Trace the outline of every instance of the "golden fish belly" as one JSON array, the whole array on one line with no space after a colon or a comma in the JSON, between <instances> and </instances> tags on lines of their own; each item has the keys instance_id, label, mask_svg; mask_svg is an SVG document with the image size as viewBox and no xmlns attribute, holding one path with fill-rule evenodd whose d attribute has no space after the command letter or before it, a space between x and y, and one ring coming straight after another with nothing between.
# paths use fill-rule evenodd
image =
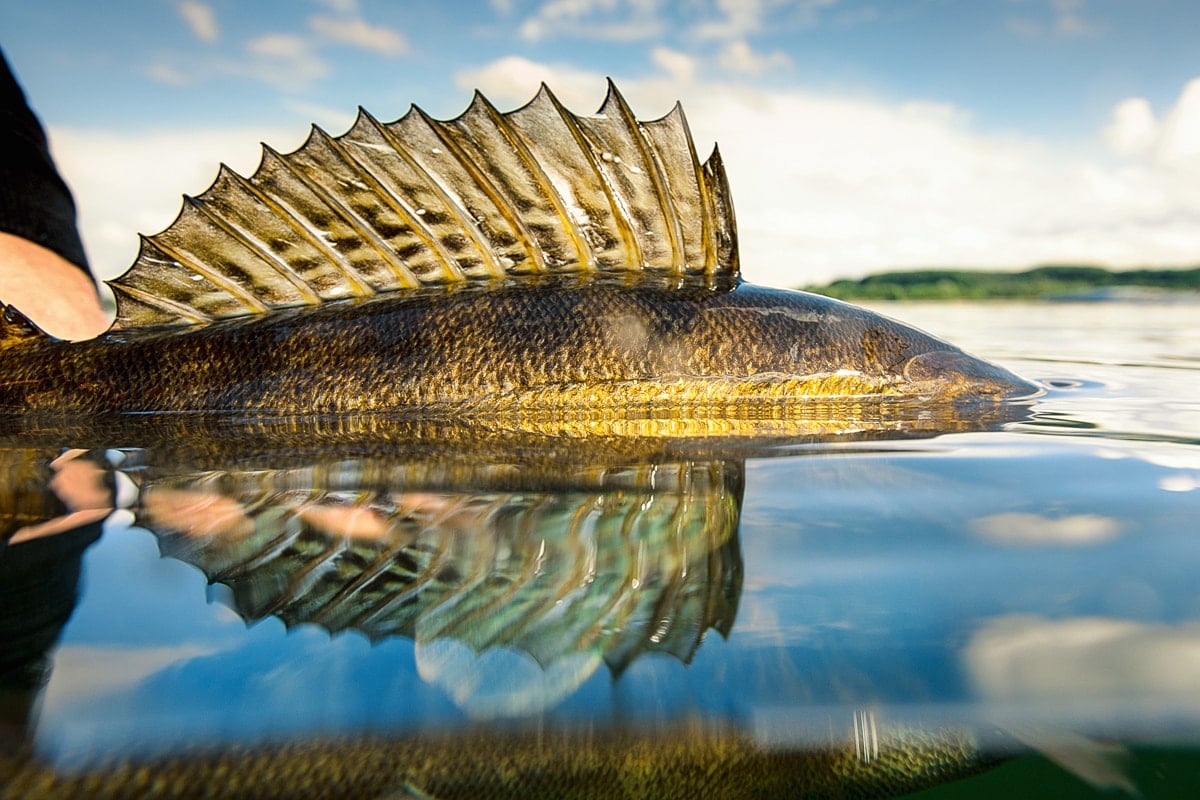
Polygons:
<instances>
[{"instance_id":1,"label":"golden fish belly","mask_svg":"<svg viewBox=\"0 0 1200 800\"><path fill-rule=\"evenodd\" d=\"M596 411L765 403L799 399L902 395L945 400L964 394L991 398L1028 393L1033 387L1005 371L961 353L950 345L871 312L814 295L741 285L731 288L665 286L649 280L634 284L558 279L496 287L432 290L298 309L189 327L111 333L94 341L72 344L33 340L0 351L0 409L84 414L167 411L223 411L271 413L450 412L584 408ZM932 356L953 362L953 369L910 369L912 364Z\"/></svg>"}]
</instances>

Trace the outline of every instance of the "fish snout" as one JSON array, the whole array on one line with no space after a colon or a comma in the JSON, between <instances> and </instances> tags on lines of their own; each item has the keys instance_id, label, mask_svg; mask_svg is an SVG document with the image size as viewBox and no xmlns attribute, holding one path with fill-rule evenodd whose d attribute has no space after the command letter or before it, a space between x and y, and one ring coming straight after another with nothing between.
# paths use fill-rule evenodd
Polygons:
<instances>
[{"instance_id":1,"label":"fish snout","mask_svg":"<svg viewBox=\"0 0 1200 800\"><path fill-rule=\"evenodd\" d=\"M902 367L902 374L906 380L940 399L977 399L1010 400L1034 396L1042 392L1039 386L1018 376L1004 368L955 350L936 350L919 354L909 359Z\"/></svg>"}]
</instances>

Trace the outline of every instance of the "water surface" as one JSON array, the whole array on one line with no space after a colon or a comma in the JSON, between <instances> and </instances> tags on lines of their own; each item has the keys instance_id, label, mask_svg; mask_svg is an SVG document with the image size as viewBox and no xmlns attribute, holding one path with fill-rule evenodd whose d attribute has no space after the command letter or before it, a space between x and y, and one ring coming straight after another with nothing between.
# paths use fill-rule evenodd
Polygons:
<instances>
[{"instance_id":1,"label":"water surface","mask_svg":"<svg viewBox=\"0 0 1200 800\"><path fill-rule=\"evenodd\" d=\"M828 417L819 433L745 443L718 431L679 443L616 435L601 448L517 436L470 444L413 431L403 458L370 431L292 431L239 432L163 430L148 440L73 441L70 433L11 439L5 456L26 541L9 541L0 562L42 547L43 619L5 623L11 652L49 671L44 687L10 691L5 721L29 739L35 757L65 774L114 757L152 759L183 751L333 736L404 735L447 730L635 729L666 737L680 725L732 726L769 751L792 751L846 743L864 764L879 756L890 728L969 730L978 748L1007 757L1060 747L1063 741L1116 742L1135 757L1122 774L1147 797L1176 797L1200 767L1200 588L1200 308L1184 305L1098 303L876 306L1046 386L1037 401L973 419L913 418L869 434ZM37 529L39 485L80 465L126 508L63 531ZM1040 760L1023 759L935 791L1030 796L1091 795L1089 784ZM50 464L65 447L89 452Z\"/></svg>"}]
</instances>

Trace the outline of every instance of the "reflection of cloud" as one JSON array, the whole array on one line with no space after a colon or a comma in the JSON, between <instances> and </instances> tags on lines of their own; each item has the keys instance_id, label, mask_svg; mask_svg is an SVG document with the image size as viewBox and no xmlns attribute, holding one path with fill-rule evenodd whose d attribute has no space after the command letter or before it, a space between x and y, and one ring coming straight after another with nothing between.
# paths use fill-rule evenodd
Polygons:
<instances>
[{"instance_id":1,"label":"reflection of cloud","mask_svg":"<svg viewBox=\"0 0 1200 800\"><path fill-rule=\"evenodd\" d=\"M1177 492L1186 492L1200 489L1200 474L1191 475L1185 474L1171 475L1159 478L1158 487L1164 491Z\"/></svg>"},{"instance_id":2,"label":"reflection of cloud","mask_svg":"<svg viewBox=\"0 0 1200 800\"><path fill-rule=\"evenodd\" d=\"M1178 701L1189 698L1200 705L1200 623L1165 625L1097 617L1050 620L1038 617L1017 615L996 618L975 633L965 650L965 659L971 679L983 694L992 698L1070 700L1101 695L1116 699L1157 696Z\"/></svg>"},{"instance_id":3,"label":"reflection of cloud","mask_svg":"<svg viewBox=\"0 0 1200 800\"><path fill-rule=\"evenodd\" d=\"M516 649L497 647L477 652L466 644L451 638L434 638L427 641L417 639L415 651L416 663L421 679L444 690L458 707L474 718L484 719L535 714L554 707L581 686L604 662L598 649L569 652L542 667L527 653Z\"/></svg>"},{"instance_id":4,"label":"reflection of cloud","mask_svg":"<svg viewBox=\"0 0 1200 800\"><path fill-rule=\"evenodd\" d=\"M78 645L66 645L55 651L52 671L44 702L47 708L74 703L82 698L97 698L132 687L171 664L210 654L215 649L193 646L131 648Z\"/></svg>"},{"instance_id":5,"label":"reflection of cloud","mask_svg":"<svg viewBox=\"0 0 1200 800\"><path fill-rule=\"evenodd\" d=\"M1158 466L1167 468L1174 471L1158 478L1157 485L1160 490L1172 492L1187 492L1200 488L1200 453L1193 448L1186 448L1175 445L1162 445L1154 443L1138 443L1121 449L1109 448L1100 448L1095 452L1098 457L1115 460L1131 457Z\"/></svg>"},{"instance_id":6,"label":"reflection of cloud","mask_svg":"<svg viewBox=\"0 0 1200 800\"><path fill-rule=\"evenodd\" d=\"M1120 532L1121 526L1119 521L1110 517L1092 514L1083 514L1058 517L1046 517L1029 513L1010 512L978 517L969 522L971 530L978 535L1004 544L1023 545L1074 545L1091 544L1112 539Z\"/></svg>"}]
</instances>

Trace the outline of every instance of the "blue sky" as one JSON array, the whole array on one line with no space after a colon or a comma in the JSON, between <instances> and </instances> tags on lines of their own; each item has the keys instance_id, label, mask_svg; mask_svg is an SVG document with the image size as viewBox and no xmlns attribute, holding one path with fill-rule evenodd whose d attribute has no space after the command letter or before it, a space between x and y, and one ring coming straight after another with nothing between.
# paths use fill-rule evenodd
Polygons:
<instances>
[{"instance_id":1,"label":"blue sky","mask_svg":"<svg viewBox=\"0 0 1200 800\"><path fill-rule=\"evenodd\" d=\"M102 5L50 1L0 5L0 43L48 128L63 170L77 194L84 236L98 272L118 274L136 254L136 231L154 232L172 221L182 193L202 192L223 160L245 173L254 170L260 139L284 151L300 144L311 121L340 133L360 104L382 119L394 119L415 102L437 117L455 116L479 87L503 109L520 105L545 81L577 112L592 112L602 100L605 76L613 76L640 117L658 117L681 99L701 151L719 140L734 190L746 275L759 282L792 285L905 265L1018 266L1053 260L1082 260L1116 265L1200 263L1200 82L1200 6L1183 0L689 0L478 0L462 3L387 3L357 0L237 3L230 0L148 0Z\"/></svg>"}]
</instances>

